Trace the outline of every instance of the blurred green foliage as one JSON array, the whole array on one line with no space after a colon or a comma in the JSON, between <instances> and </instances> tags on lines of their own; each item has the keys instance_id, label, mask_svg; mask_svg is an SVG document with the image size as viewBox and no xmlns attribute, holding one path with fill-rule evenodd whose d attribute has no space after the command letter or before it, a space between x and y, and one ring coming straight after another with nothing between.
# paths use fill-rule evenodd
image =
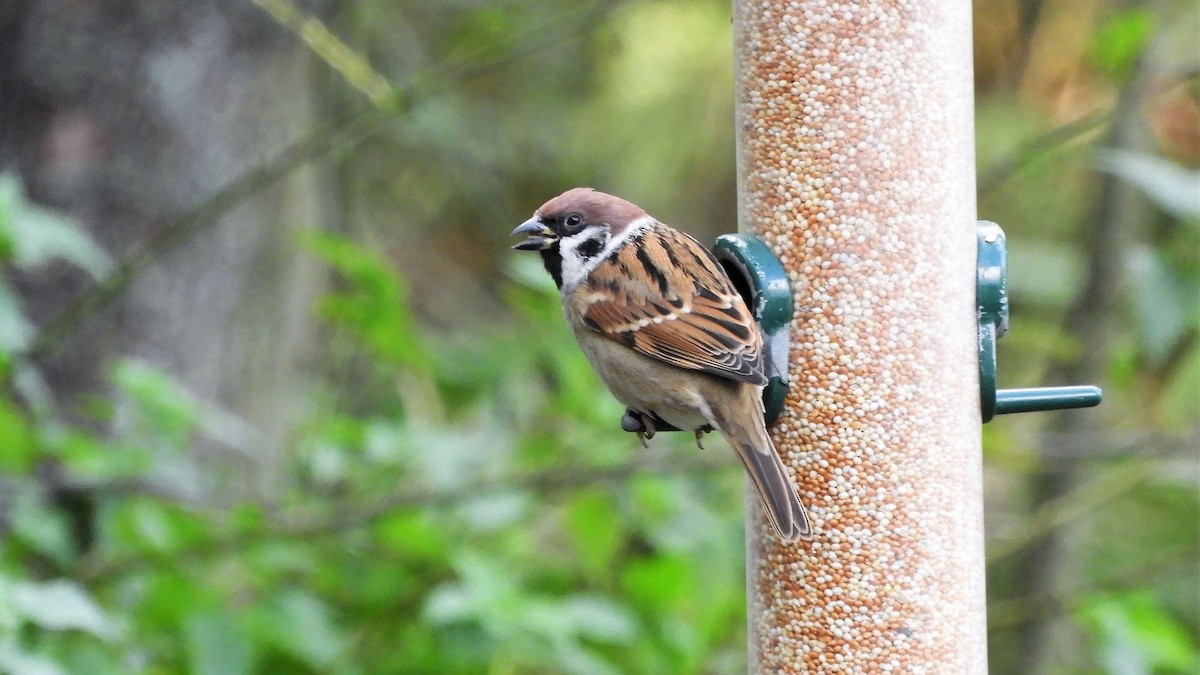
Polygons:
<instances>
[{"instance_id":1,"label":"blurred green foliage","mask_svg":"<svg viewBox=\"0 0 1200 675\"><path fill-rule=\"evenodd\" d=\"M0 672L45 673L733 673L745 670L742 473L722 445L698 453L682 435L663 434L645 451L617 426L621 408L603 390L563 324L556 292L535 259L482 254L485 289L467 273L480 250L503 251L503 223L515 224L535 202L570 183L593 181L711 233L732 229L732 134L728 10L724 3L634 2L552 9L552 3L468 3L417 7L401 18L389 3L358 2L343 10L336 26L360 54L346 54L327 32L313 32L364 82L363 63L417 81L427 61L495 64L478 72L450 76L400 115L399 128L339 165L356 213L352 236L311 232L302 239L308 253L329 268L331 287L312 307L323 324L328 377L313 384L316 411L297 432L281 488L271 499L218 506L200 500L181 475L181 463L198 439L246 433L228 413L197 399L163 370L134 359L109 364L112 394L90 408L87 423L67 422L50 404L27 355L35 330L6 276L0 277ZM981 216L1001 222L1009 232L1015 328L1001 345L1007 385L1039 383L1050 361L1086 351L1060 325L1087 272L1086 231L1076 227L1100 174L1117 175L1146 195L1155 231L1132 248L1125 311L1112 327L1114 350L1105 374L1105 423L1078 491L1024 514L1022 497L1039 461L1033 419L984 428L989 486L989 581L993 672L1016 672L1015 628L1044 614L1066 617L1086 645L1086 673L1195 673L1198 667L1196 413L1200 404L1200 207L1195 172L1149 152L1098 152L1092 138L1021 152L1062 121L1004 87L984 85L978 107L980 174L1021 155L1007 178L980 196ZM105 253L67 220L24 199L18 181L0 174L0 264L6 272L24 273L48 264L68 264L100 279L113 268ZM1077 527L1086 563L1073 585L1048 598L1010 598L1019 573L1009 560L1039 534ZM1109 85L1134 78L1137 61L1163 21L1148 11L1117 12L1093 29L1085 54ZM396 27L437 36L422 54L415 41L396 39ZM79 532L80 492L86 492L94 528ZM447 317L444 285L465 289Z\"/></svg>"},{"instance_id":2,"label":"blurred green foliage","mask_svg":"<svg viewBox=\"0 0 1200 675\"><path fill-rule=\"evenodd\" d=\"M515 260L508 283L509 304L518 318L452 344L428 344L408 314L402 277L381 257L336 235L307 235L307 248L335 272L334 288L313 308L334 333L330 356L366 360L374 376L391 382L427 379L435 403L389 405L385 396L374 411L326 410L299 439L289 490L271 505L244 503L231 510L203 507L161 480L197 435L220 427L214 412L145 362L122 361L111 370L115 401L105 409L116 433L103 437L50 420L32 418L10 399L0 399L9 530L0 549L0 669L22 673L243 672L685 672L741 660L742 600L739 474L720 453L698 458L675 443L646 455L616 427L622 409L606 396L562 324L556 291L540 269ZM37 490L36 465L52 462L97 491L98 541L81 553L62 504ZM47 252L71 260L69 246Z\"/></svg>"}]
</instances>

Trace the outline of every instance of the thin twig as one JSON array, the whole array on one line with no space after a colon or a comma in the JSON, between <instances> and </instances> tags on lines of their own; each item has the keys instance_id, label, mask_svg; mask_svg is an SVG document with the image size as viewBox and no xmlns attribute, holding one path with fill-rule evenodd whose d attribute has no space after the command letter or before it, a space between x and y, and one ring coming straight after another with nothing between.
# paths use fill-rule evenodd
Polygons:
<instances>
[{"instance_id":1,"label":"thin twig","mask_svg":"<svg viewBox=\"0 0 1200 675\"><path fill-rule=\"evenodd\" d=\"M243 174L221 189L135 244L132 252L119 262L111 274L82 293L40 330L30 349L29 356L35 361L52 354L86 317L106 306L126 289L141 271L167 252L191 239L247 199L278 182L309 161L338 150L353 148L372 136L390 116L379 109L368 109L352 116L349 120L320 129L283 151L273 159Z\"/></svg>"},{"instance_id":2,"label":"thin twig","mask_svg":"<svg viewBox=\"0 0 1200 675\"><path fill-rule=\"evenodd\" d=\"M1199 550L1193 545L1183 547L1158 556L1136 567L1122 569L1109 577L1091 579L1048 597L1032 596L994 600L988 604L988 629L992 630L1016 628L1028 623L1062 615L1077 608L1081 600L1095 593L1144 588L1158 575L1168 572L1171 567L1182 562L1193 563Z\"/></svg>"},{"instance_id":3,"label":"thin twig","mask_svg":"<svg viewBox=\"0 0 1200 675\"><path fill-rule=\"evenodd\" d=\"M347 83L364 94L375 106L388 107L389 103L397 97L397 93L391 82L372 67L368 60L333 34L319 18L306 12L298 7L290 0L250 0L270 15L272 19L292 32L306 43L315 54L342 76Z\"/></svg>"},{"instance_id":4,"label":"thin twig","mask_svg":"<svg viewBox=\"0 0 1200 675\"><path fill-rule=\"evenodd\" d=\"M989 544L987 552L987 564L992 565L1004 557L1021 551L1034 542L1072 521L1095 513L1098 507L1130 492L1152 475L1162 465L1156 460L1133 462L1103 471L1090 481L1039 505L1036 511L1027 518L1028 524L1023 526L1013 535L998 535Z\"/></svg>"},{"instance_id":5,"label":"thin twig","mask_svg":"<svg viewBox=\"0 0 1200 675\"><path fill-rule=\"evenodd\" d=\"M1088 134L1098 130L1112 121L1112 110L1092 113L1072 122L1049 130L1024 142L1010 154L980 171L977 180L977 193L980 197L989 195L1038 157L1044 156Z\"/></svg>"}]
</instances>

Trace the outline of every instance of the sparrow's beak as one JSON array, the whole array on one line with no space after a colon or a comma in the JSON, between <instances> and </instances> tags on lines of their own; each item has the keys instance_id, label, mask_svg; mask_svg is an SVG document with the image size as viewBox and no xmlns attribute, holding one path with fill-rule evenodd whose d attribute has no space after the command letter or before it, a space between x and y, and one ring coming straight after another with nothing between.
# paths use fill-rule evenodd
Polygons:
<instances>
[{"instance_id":1,"label":"sparrow's beak","mask_svg":"<svg viewBox=\"0 0 1200 675\"><path fill-rule=\"evenodd\" d=\"M516 244L511 248L519 250L544 250L551 247L558 238L552 229L535 216L522 224L513 231L510 236L526 235L526 239Z\"/></svg>"}]
</instances>

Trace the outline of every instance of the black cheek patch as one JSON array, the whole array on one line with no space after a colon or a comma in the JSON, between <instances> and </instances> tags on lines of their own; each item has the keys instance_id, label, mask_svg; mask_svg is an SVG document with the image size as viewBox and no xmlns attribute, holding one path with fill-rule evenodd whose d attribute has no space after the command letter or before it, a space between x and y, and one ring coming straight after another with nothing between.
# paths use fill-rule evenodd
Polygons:
<instances>
[{"instance_id":1,"label":"black cheek patch","mask_svg":"<svg viewBox=\"0 0 1200 675\"><path fill-rule=\"evenodd\" d=\"M580 244L576 249L577 253L582 259L587 260L593 258L601 252L605 244L605 237L595 237L586 240Z\"/></svg>"}]
</instances>

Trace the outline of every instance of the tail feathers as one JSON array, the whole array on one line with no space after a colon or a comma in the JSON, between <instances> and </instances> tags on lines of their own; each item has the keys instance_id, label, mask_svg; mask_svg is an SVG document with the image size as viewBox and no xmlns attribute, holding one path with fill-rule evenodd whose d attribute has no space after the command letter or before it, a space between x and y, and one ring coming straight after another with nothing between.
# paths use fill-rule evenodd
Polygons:
<instances>
[{"instance_id":1,"label":"tail feathers","mask_svg":"<svg viewBox=\"0 0 1200 675\"><path fill-rule=\"evenodd\" d=\"M812 538L812 529L807 513L799 498L793 483L767 434L762 416L761 406L755 393L758 410L746 415L735 415L730 419L716 419L716 424L738 455L753 483L773 527L782 540L789 543L799 540L808 540ZM749 418L750 422L746 424L745 418Z\"/></svg>"},{"instance_id":2,"label":"tail feathers","mask_svg":"<svg viewBox=\"0 0 1200 675\"><path fill-rule=\"evenodd\" d=\"M790 543L800 539L809 540L812 536L811 526L805 509L801 502L781 460L768 440L763 448L751 443L731 441L759 495L772 526L783 541Z\"/></svg>"}]
</instances>

